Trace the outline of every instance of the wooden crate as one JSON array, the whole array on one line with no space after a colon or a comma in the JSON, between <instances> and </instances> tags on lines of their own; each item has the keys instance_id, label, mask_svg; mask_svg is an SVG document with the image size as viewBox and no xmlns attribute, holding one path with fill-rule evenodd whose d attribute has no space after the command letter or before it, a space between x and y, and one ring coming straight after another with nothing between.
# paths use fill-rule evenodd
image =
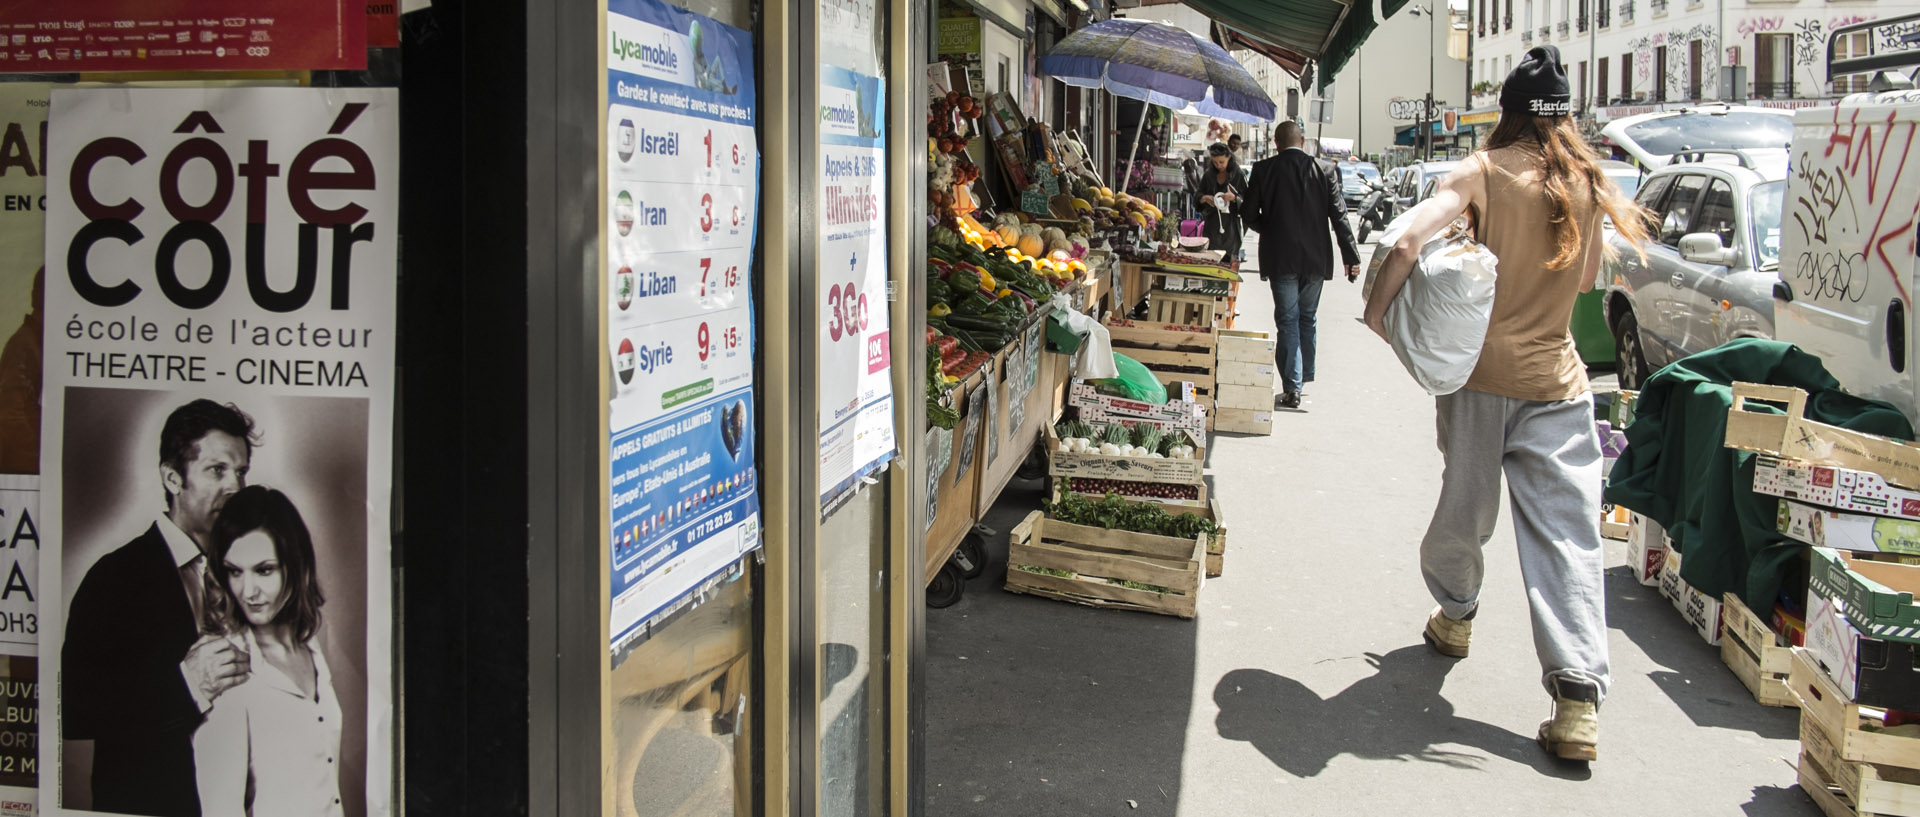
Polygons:
<instances>
[{"instance_id":1,"label":"wooden crate","mask_svg":"<svg viewBox=\"0 0 1920 817\"><path fill-rule=\"evenodd\" d=\"M1140 362L1164 384L1171 385L1185 381L1194 385L1210 429L1215 408L1213 396L1217 385L1214 375L1216 367L1216 342L1220 331L1210 326L1195 326L1132 321L1110 317L1107 323L1114 351Z\"/></svg>"},{"instance_id":2,"label":"wooden crate","mask_svg":"<svg viewBox=\"0 0 1920 817\"><path fill-rule=\"evenodd\" d=\"M1216 343L1218 359L1222 362L1238 362L1274 364L1276 360L1276 341L1270 333L1247 330L1223 329L1218 334Z\"/></svg>"},{"instance_id":3,"label":"wooden crate","mask_svg":"<svg viewBox=\"0 0 1920 817\"><path fill-rule=\"evenodd\" d=\"M1198 492L1194 498L1171 499L1146 495L1144 491L1149 488L1164 487L1172 483L1148 483L1132 481L1109 481L1117 484L1114 493L1129 501L1154 503L1163 506L1168 513L1206 507L1209 502L1209 487L1204 483L1188 486ZM1072 483L1066 483L1067 490L1097 500L1105 495L1105 491L1077 490ZM1060 482L1068 477L1050 477L1049 496L1057 496L1060 489Z\"/></svg>"},{"instance_id":4,"label":"wooden crate","mask_svg":"<svg viewBox=\"0 0 1920 817\"><path fill-rule=\"evenodd\" d=\"M1158 323L1185 326L1214 326L1226 309L1226 297L1220 296L1154 290L1150 296L1153 320Z\"/></svg>"},{"instance_id":5,"label":"wooden crate","mask_svg":"<svg viewBox=\"0 0 1920 817\"><path fill-rule=\"evenodd\" d=\"M1804 791L1830 817L1871 817L1875 815L1898 815L1902 817L1920 817L1920 776L1920 770L1843 760L1825 728L1811 714L1803 713L1800 728L1801 751L1798 765L1799 781Z\"/></svg>"},{"instance_id":6,"label":"wooden crate","mask_svg":"<svg viewBox=\"0 0 1920 817\"><path fill-rule=\"evenodd\" d=\"M1190 509L1169 509L1169 513L1191 512L1212 520L1216 525L1215 531L1208 541L1206 549L1206 574L1208 578L1217 578L1223 574L1224 554L1227 544L1228 530L1218 502L1214 499L1209 499L1204 508Z\"/></svg>"},{"instance_id":7,"label":"wooden crate","mask_svg":"<svg viewBox=\"0 0 1920 817\"><path fill-rule=\"evenodd\" d=\"M1197 597L1205 581L1206 536L1189 540L1076 525L1048 519L1036 510L1014 529L1009 540L1009 558L1005 589L1010 591L1098 607L1131 610L1192 618L1197 614ZM1166 592L1121 584L1125 582L1161 588ZM1066 574L1032 572L1023 566Z\"/></svg>"},{"instance_id":8,"label":"wooden crate","mask_svg":"<svg viewBox=\"0 0 1920 817\"><path fill-rule=\"evenodd\" d=\"M1771 627L1746 607L1737 594L1728 593L1723 596L1721 653L1723 660L1760 704L1775 707L1798 707L1797 698L1789 688L1787 679L1791 669L1791 648L1778 646L1775 634Z\"/></svg>"},{"instance_id":9,"label":"wooden crate","mask_svg":"<svg viewBox=\"0 0 1920 817\"><path fill-rule=\"evenodd\" d=\"M1059 451L1059 438L1053 427L1046 428L1045 442L1048 459L1048 475L1056 477L1080 477L1168 483L1201 484L1203 475L1206 451L1201 445L1196 445L1195 457L1191 459L1163 458L1159 459L1104 455L1092 452L1071 453Z\"/></svg>"},{"instance_id":10,"label":"wooden crate","mask_svg":"<svg viewBox=\"0 0 1920 817\"><path fill-rule=\"evenodd\" d=\"M1278 377L1278 368L1271 359L1261 362L1231 361L1221 357L1216 368L1216 382L1222 386L1235 385L1263 387L1271 391Z\"/></svg>"},{"instance_id":11,"label":"wooden crate","mask_svg":"<svg viewBox=\"0 0 1920 817\"><path fill-rule=\"evenodd\" d=\"M1601 525L1602 537L1612 539L1625 540L1629 533L1631 518L1631 511L1623 506L1608 506L1602 516Z\"/></svg>"},{"instance_id":12,"label":"wooden crate","mask_svg":"<svg viewBox=\"0 0 1920 817\"><path fill-rule=\"evenodd\" d=\"M1271 385L1263 386L1224 384L1216 387L1215 399L1216 415L1216 429L1218 429L1218 413L1230 410L1271 412L1274 407L1275 394Z\"/></svg>"},{"instance_id":13,"label":"wooden crate","mask_svg":"<svg viewBox=\"0 0 1920 817\"><path fill-rule=\"evenodd\" d=\"M1214 430L1223 433L1235 433L1265 435L1273 434L1275 415L1270 405L1264 410L1224 408L1216 411Z\"/></svg>"},{"instance_id":14,"label":"wooden crate","mask_svg":"<svg viewBox=\"0 0 1920 817\"><path fill-rule=\"evenodd\" d=\"M1732 387L1733 404L1729 410L1725 441L1728 447L1814 463L1874 472L1892 483L1910 489L1920 489L1920 446L1849 430L1806 419L1804 411L1808 393L1796 388L1737 382ZM1747 400L1786 403L1786 414L1771 414L1745 410Z\"/></svg>"},{"instance_id":15,"label":"wooden crate","mask_svg":"<svg viewBox=\"0 0 1920 817\"><path fill-rule=\"evenodd\" d=\"M1790 689L1798 698L1803 714L1803 725L1810 719L1822 732L1833 748L1833 754L1841 761L1891 766L1908 769L1920 769L1920 739L1877 731L1884 725L1884 711L1862 706L1845 698L1836 684L1819 669L1805 648L1792 648L1792 658L1788 681Z\"/></svg>"}]
</instances>

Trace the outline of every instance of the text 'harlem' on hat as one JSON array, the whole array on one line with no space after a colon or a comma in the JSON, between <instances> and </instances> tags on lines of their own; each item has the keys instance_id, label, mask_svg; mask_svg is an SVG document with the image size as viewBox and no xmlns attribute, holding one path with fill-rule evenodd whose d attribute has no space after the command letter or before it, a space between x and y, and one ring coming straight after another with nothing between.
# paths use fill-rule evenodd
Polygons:
<instances>
[{"instance_id":1,"label":"text 'harlem' on hat","mask_svg":"<svg viewBox=\"0 0 1920 817\"><path fill-rule=\"evenodd\" d=\"M1569 82L1557 48L1551 45L1533 47L1507 77L1501 91L1500 104L1503 111L1534 116L1567 116L1573 114Z\"/></svg>"}]
</instances>

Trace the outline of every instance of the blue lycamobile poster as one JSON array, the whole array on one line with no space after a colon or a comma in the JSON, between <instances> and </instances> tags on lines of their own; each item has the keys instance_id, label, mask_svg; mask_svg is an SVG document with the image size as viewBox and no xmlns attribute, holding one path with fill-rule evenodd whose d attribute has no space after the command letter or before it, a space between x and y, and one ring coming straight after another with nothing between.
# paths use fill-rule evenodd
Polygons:
<instances>
[{"instance_id":1,"label":"blue lycamobile poster","mask_svg":"<svg viewBox=\"0 0 1920 817\"><path fill-rule=\"evenodd\" d=\"M759 165L751 37L746 32L653 0L610 0L608 7L607 230L607 337L610 363L610 647L617 652L726 574L761 542L753 438L753 324L748 282L757 215Z\"/></svg>"}]
</instances>

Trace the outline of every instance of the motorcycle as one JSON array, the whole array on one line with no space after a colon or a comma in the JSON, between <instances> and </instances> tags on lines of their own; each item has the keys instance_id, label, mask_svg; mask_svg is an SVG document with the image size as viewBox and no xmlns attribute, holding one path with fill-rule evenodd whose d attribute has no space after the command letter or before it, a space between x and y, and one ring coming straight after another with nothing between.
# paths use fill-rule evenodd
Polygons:
<instances>
[{"instance_id":1,"label":"motorcycle","mask_svg":"<svg viewBox=\"0 0 1920 817\"><path fill-rule=\"evenodd\" d=\"M1363 180L1370 190L1358 207L1359 219L1357 238L1358 242L1365 242L1372 232L1384 229L1386 223L1392 219L1392 200L1387 187L1383 182L1368 180Z\"/></svg>"}]
</instances>

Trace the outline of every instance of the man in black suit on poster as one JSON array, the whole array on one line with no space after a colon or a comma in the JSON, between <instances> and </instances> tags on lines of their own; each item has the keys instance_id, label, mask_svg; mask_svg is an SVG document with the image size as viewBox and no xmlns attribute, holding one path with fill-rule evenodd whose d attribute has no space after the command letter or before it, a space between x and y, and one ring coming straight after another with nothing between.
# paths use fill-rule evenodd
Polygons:
<instances>
[{"instance_id":1,"label":"man in black suit on poster","mask_svg":"<svg viewBox=\"0 0 1920 817\"><path fill-rule=\"evenodd\" d=\"M92 811L162 817L197 817L202 812L197 795L192 737L221 694L249 677L250 655L235 648L208 623L225 601L219 570L209 571L204 549L216 515L228 497L245 485L255 436L252 420L237 408L199 398L176 409L168 417L161 433L160 472L166 495L166 510L142 536L100 558L89 570L72 599L60 660L62 740L93 740L91 780Z\"/></svg>"},{"instance_id":2,"label":"man in black suit on poster","mask_svg":"<svg viewBox=\"0 0 1920 817\"><path fill-rule=\"evenodd\" d=\"M1305 383L1315 380L1316 315L1322 287L1333 275L1333 258L1326 231L1330 225L1337 238L1349 282L1358 276L1359 254L1346 213L1337 170L1303 151L1304 135L1297 122L1287 121L1275 128L1274 140L1281 152L1254 164L1243 214L1246 225L1262 234L1259 244L1259 271L1273 290L1278 334L1276 361L1283 383L1283 393L1275 398L1275 408L1299 408Z\"/></svg>"}]
</instances>

